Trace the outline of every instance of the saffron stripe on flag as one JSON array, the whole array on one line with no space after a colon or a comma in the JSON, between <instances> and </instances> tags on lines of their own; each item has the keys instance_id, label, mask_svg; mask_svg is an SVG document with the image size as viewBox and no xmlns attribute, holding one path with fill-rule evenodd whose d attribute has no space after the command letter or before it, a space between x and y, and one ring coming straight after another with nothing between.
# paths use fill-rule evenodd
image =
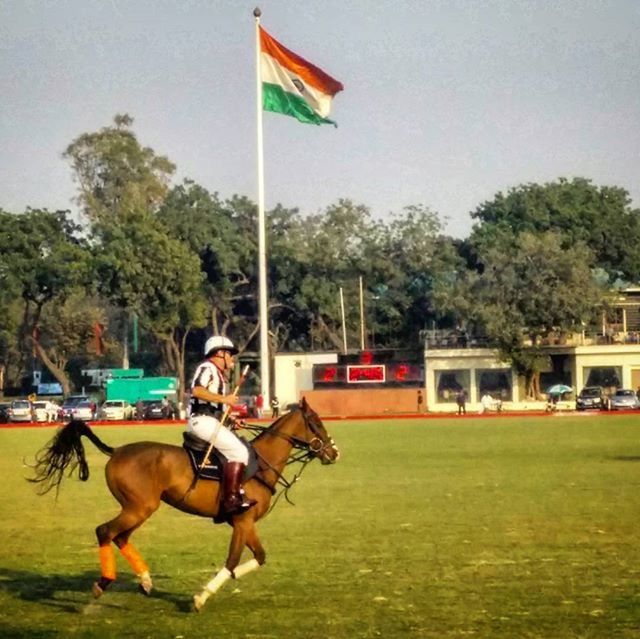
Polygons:
<instances>
[{"instance_id":1,"label":"saffron stripe on flag","mask_svg":"<svg viewBox=\"0 0 640 639\"><path fill-rule=\"evenodd\" d=\"M314 65L285 47L280 43L269 35L261 26L260 29L260 42L261 52L266 53L287 69L297 76L304 82L324 93L328 95L333 96L344 88L342 84Z\"/></svg>"}]
</instances>

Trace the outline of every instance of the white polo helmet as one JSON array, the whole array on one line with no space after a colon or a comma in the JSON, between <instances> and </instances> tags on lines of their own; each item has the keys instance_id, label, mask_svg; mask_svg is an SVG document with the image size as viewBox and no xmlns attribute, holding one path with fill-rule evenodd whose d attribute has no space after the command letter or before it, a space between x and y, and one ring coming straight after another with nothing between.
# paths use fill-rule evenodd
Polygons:
<instances>
[{"instance_id":1,"label":"white polo helmet","mask_svg":"<svg viewBox=\"0 0 640 639\"><path fill-rule=\"evenodd\" d=\"M230 339L225 336L215 335L208 338L205 343L204 350L204 355L208 357L214 352L218 350L226 350L233 354L237 354L238 350Z\"/></svg>"}]
</instances>

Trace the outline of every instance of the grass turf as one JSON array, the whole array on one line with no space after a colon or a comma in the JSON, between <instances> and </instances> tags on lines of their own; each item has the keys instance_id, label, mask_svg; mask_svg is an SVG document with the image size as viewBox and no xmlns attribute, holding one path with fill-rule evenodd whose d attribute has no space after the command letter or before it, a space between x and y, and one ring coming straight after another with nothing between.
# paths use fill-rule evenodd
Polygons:
<instances>
[{"instance_id":1,"label":"grass turf","mask_svg":"<svg viewBox=\"0 0 640 639\"><path fill-rule=\"evenodd\" d=\"M311 464L291 494L295 508L282 501L258 527L268 555L266 567L236 582L229 582L198 615L190 611L191 596L224 564L230 529L162 507L132 538L150 565L156 588L149 599L140 595L127 565L118 557L119 579L101 599L92 601L89 588L99 573L94 527L118 512L101 475L106 458L86 441L91 477L87 483L65 478L57 502L52 494L40 498L24 479L29 470L23 464L54 432L49 428L0 430L0 539L0 637L153 637L344 638L395 637L588 638L640 637L640 550L637 542L640 507L640 415L527 418L395 420L326 423L342 452L341 462L329 468ZM98 428L98 435L112 446L135 440L180 441L179 428L143 426Z\"/></svg>"}]
</instances>

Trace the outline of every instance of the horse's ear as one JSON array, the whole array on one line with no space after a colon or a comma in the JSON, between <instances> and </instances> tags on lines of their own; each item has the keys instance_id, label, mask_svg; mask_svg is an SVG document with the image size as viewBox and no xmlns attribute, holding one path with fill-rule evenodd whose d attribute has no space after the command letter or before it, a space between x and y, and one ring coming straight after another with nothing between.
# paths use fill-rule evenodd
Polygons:
<instances>
[{"instance_id":1,"label":"horse's ear","mask_svg":"<svg viewBox=\"0 0 640 639\"><path fill-rule=\"evenodd\" d=\"M306 411L308 407L308 405L305 397L303 396L300 401L300 406L303 411Z\"/></svg>"}]
</instances>

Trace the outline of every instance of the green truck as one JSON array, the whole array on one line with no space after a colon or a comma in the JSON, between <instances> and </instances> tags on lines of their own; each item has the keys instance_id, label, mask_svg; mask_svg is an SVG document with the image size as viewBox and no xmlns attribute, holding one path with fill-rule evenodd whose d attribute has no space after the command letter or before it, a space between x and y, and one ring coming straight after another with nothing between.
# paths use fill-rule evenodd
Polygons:
<instances>
[{"instance_id":1,"label":"green truck","mask_svg":"<svg viewBox=\"0 0 640 639\"><path fill-rule=\"evenodd\" d=\"M162 400L165 396L172 402L177 404L178 400L177 396L178 384L177 378L173 377L138 377L126 378L114 377L106 380L105 387L107 400L125 400L134 405L139 399L143 401L158 400Z\"/></svg>"}]
</instances>

